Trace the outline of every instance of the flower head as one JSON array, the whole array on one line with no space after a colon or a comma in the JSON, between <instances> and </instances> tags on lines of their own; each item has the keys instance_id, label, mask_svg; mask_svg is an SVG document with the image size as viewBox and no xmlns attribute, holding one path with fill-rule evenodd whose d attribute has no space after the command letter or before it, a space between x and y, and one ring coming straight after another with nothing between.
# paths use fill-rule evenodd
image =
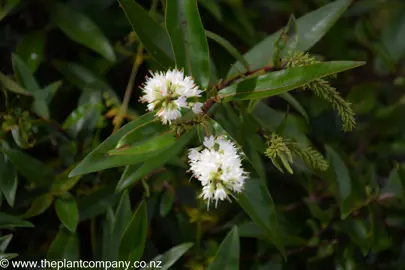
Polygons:
<instances>
[{"instance_id":1,"label":"flower head","mask_svg":"<svg viewBox=\"0 0 405 270\"><path fill-rule=\"evenodd\" d=\"M201 96L202 90L200 90L191 77L184 75L183 71L175 69L164 72L151 73L152 77L148 77L142 90L144 94L141 98L141 102L148 102L147 109L151 111L158 109L156 116L160 117L164 125L167 123L171 124L171 121L178 119L182 116L181 109L186 108L190 109L196 114L201 112L202 103L196 102L195 99Z\"/></svg>"},{"instance_id":2,"label":"flower head","mask_svg":"<svg viewBox=\"0 0 405 270\"><path fill-rule=\"evenodd\" d=\"M242 165L241 158L234 143L222 137L215 137L212 136L204 138L203 146L196 148L189 149L189 163L194 176L200 181L203 187L200 197L208 201L208 208L211 200L216 200L215 206L217 206L218 201L228 199L232 191L238 193L242 191L245 181L247 177L247 173L243 170Z\"/></svg>"}]
</instances>

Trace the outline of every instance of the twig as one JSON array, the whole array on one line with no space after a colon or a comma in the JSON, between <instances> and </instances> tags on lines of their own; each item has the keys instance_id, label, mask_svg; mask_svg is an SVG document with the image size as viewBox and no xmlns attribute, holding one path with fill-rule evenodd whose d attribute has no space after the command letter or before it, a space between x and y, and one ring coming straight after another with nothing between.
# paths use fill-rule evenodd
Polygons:
<instances>
[{"instance_id":1,"label":"twig","mask_svg":"<svg viewBox=\"0 0 405 270\"><path fill-rule=\"evenodd\" d=\"M143 62L143 48L142 44L138 44L138 48L133 65L130 76L124 96L123 102L119 113L114 120L114 128L113 133L118 130L121 126L124 119L124 115L126 115L133 90L136 75L138 71L140 66Z\"/></svg>"}]
</instances>

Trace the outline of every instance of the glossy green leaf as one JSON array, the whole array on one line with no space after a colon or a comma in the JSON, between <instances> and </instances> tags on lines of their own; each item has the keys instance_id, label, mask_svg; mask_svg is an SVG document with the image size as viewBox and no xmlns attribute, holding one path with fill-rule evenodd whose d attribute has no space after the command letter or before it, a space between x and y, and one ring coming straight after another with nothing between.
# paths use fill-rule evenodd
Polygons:
<instances>
[{"instance_id":1,"label":"glossy green leaf","mask_svg":"<svg viewBox=\"0 0 405 270\"><path fill-rule=\"evenodd\" d=\"M185 73L193 77L198 85L204 89L208 86L210 75L210 64L208 43L198 10L197 0L176 0L174 1L167 1L166 10L166 27L169 34L176 61L176 66L179 68L184 68Z\"/></svg>"},{"instance_id":2,"label":"glossy green leaf","mask_svg":"<svg viewBox=\"0 0 405 270\"><path fill-rule=\"evenodd\" d=\"M25 220L20 217L11 215L3 212L0 212L0 229L10 229L14 227L34 227L34 225L28 221Z\"/></svg>"},{"instance_id":3,"label":"glossy green leaf","mask_svg":"<svg viewBox=\"0 0 405 270\"><path fill-rule=\"evenodd\" d=\"M140 128L154 120L154 113L150 112L140 117L134 121L127 124L120 129L109 137L103 142L98 146L79 163L72 171L68 176L71 177L98 171L109 168L133 164L139 163L139 160L134 160L132 156L108 156L107 152L115 148L118 142L123 136L129 132Z\"/></svg>"},{"instance_id":4,"label":"glossy green leaf","mask_svg":"<svg viewBox=\"0 0 405 270\"><path fill-rule=\"evenodd\" d=\"M289 53L295 50L298 44L298 34L296 21L295 16L291 15L286 27L282 29L280 34L278 38L276 39L275 44L275 51L273 57L273 66L279 68L281 65L281 60L288 56Z\"/></svg>"},{"instance_id":5,"label":"glossy green leaf","mask_svg":"<svg viewBox=\"0 0 405 270\"><path fill-rule=\"evenodd\" d=\"M228 41L222 37L210 31L206 30L205 32L207 37L213 40L223 47L225 49L237 60L242 63L246 71L250 70L249 65L247 62L237 49Z\"/></svg>"},{"instance_id":6,"label":"glossy green leaf","mask_svg":"<svg viewBox=\"0 0 405 270\"><path fill-rule=\"evenodd\" d=\"M62 227L59 231L48 250L47 256L47 260L55 260L57 261L64 260L77 261L80 257L80 250L79 239L76 233L72 233Z\"/></svg>"},{"instance_id":7,"label":"glossy green leaf","mask_svg":"<svg viewBox=\"0 0 405 270\"><path fill-rule=\"evenodd\" d=\"M115 221L112 230L111 241L111 245L108 249L112 260L118 260L118 253L120 242L126 229L131 221L132 213L130 200L129 195L126 189L122 194L116 210Z\"/></svg>"},{"instance_id":8,"label":"glossy green leaf","mask_svg":"<svg viewBox=\"0 0 405 270\"><path fill-rule=\"evenodd\" d=\"M18 178L17 173L14 166L11 163L6 157L4 154L0 154L0 189L4 196L8 204L12 207L14 206L15 197L17 189L18 183Z\"/></svg>"},{"instance_id":9,"label":"glossy green leaf","mask_svg":"<svg viewBox=\"0 0 405 270\"><path fill-rule=\"evenodd\" d=\"M280 225L278 220L274 203L270 194L263 182L257 179L248 179L245 184L244 191L236 196L238 202L244 210L251 218L255 222L264 230L268 239L276 246L283 256L285 256L285 252L283 243L281 239L282 235Z\"/></svg>"},{"instance_id":10,"label":"glossy green leaf","mask_svg":"<svg viewBox=\"0 0 405 270\"><path fill-rule=\"evenodd\" d=\"M108 152L109 155L144 155L144 154L163 150L171 146L176 140L175 134L171 132L166 133L158 135L146 140L146 141L134 146L127 147L115 149Z\"/></svg>"},{"instance_id":11,"label":"glossy green leaf","mask_svg":"<svg viewBox=\"0 0 405 270\"><path fill-rule=\"evenodd\" d=\"M2 149L2 150L10 161L16 167L20 174L27 178L31 183L32 185L41 187L49 185L53 179L53 174L52 170L39 160L35 159L20 151L15 149Z\"/></svg>"},{"instance_id":12,"label":"glossy green leaf","mask_svg":"<svg viewBox=\"0 0 405 270\"><path fill-rule=\"evenodd\" d=\"M335 23L349 5L351 1L349 0L339 0L331 3L320 8L297 19L296 23L298 27L298 42L296 49L300 51L306 51L316 44ZM251 69L259 68L271 64L272 59L275 49L274 44L277 38L279 37L281 30L269 36L255 46L246 53L245 52L244 57L249 64ZM240 62L236 62L228 74L228 77L232 76L238 73L244 67Z\"/></svg>"},{"instance_id":13,"label":"glossy green leaf","mask_svg":"<svg viewBox=\"0 0 405 270\"><path fill-rule=\"evenodd\" d=\"M243 80L241 82L233 84L223 89L219 93L219 98L226 102L232 100L246 100L260 98L265 98L283 93L300 87L314 80L328 76L350 69L363 65L365 62L339 61L332 61L300 67L292 68L268 73L264 75Z\"/></svg>"},{"instance_id":14,"label":"glossy green leaf","mask_svg":"<svg viewBox=\"0 0 405 270\"><path fill-rule=\"evenodd\" d=\"M4 74L0 72L0 85L5 89L9 91L14 93L28 96L32 96L32 93L27 91L27 90L22 87L16 82L9 77Z\"/></svg>"},{"instance_id":15,"label":"glossy green leaf","mask_svg":"<svg viewBox=\"0 0 405 270\"><path fill-rule=\"evenodd\" d=\"M386 183L384 187L381 191L382 196L383 195L393 195L400 201L404 202L405 200L405 192L404 185L402 181L397 168L393 168L395 169L392 169L389 175Z\"/></svg>"},{"instance_id":16,"label":"glossy green leaf","mask_svg":"<svg viewBox=\"0 0 405 270\"><path fill-rule=\"evenodd\" d=\"M146 205L145 201L142 201L132 218L121 239L119 250L119 256L120 260L131 260L136 261L141 259L145 245L146 241L147 225L147 218Z\"/></svg>"},{"instance_id":17,"label":"glossy green leaf","mask_svg":"<svg viewBox=\"0 0 405 270\"><path fill-rule=\"evenodd\" d=\"M4 235L0 237L0 253L4 253L6 250L13 236L13 234L6 234L8 235Z\"/></svg>"},{"instance_id":18,"label":"glossy green leaf","mask_svg":"<svg viewBox=\"0 0 405 270\"><path fill-rule=\"evenodd\" d=\"M161 261L161 262L160 266L156 265L156 267L150 267L153 269L162 269L164 270L171 269L171 265L172 266L195 244L193 243L184 243L179 245L172 248L166 252L157 256L150 261L153 262L157 262Z\"/></svg>"},{"instance_id":19,"label":"glossy green leaf","mask_svg":"<svg viewBox=\"0 0 405 270\"><path fill-rule=\"evenodd\" d=\"M53 182L51 187L51 191L54 193L62 193L68 191L72 188L74 187L81 177L81 176L70 177L68 176L71 170L70 168L60 174L56 176L54 181Z\"/></svg>"},{"instance_id":20,"label":"glossy green leaf","mask_svg":"<svg viewBox=\"0 0 405 270\"><path fill-rule=\"evenodd\" d=\"M57 215L62 223L66 228L72 232L75 232L78 224L79 218L79 213L77 205L75 198L68 193L64 193L64 194L56 198L55 203L55 208Z\"/></svg>"},{"instance_id":21,"label":"glossy green leaf","mask_svg":"<svg viewBox=\"0 0 405 270\"><path fill-rule=\"evenodd\" d=\"M336 193L338 198L340 202L340 214L342 219L345 219L355 208L355 202L353 196L353 190L352 181L348 170L344 162L340 156L335 150L328 146L326 146L328 161L330 165L330 169L328 171L332 176L336 184Z\"/></svg>"},{"instance_id":22,"label":"glossy green leaf","mask_svg":"<svg viewBox=\"0 0 405 270\"><path fill-rule=\"evenodd\" d=\"M31 72L34 73L40 64L43 59L44 55L45 42L46 34L44 31L35 31L31 32L22 38L17 47L16 52L27 65Z\"/></svg>"},{"instance_id":23,"label":"glossy green leaf","mask_svg":"<svg viewBox=\"0 0 405 270\"><path fill-rule=\"evenodd\" d=\"M54 23L71 39L89 48L98 53L108 60L114 62L116 58L113 47L98 26L88 17L84 14L71 8L67 5L59 2L53 2L49 9Z\"/></svg>"},{"instance_id":24,"label":"glossy green leaf","mask_svg":"<svg viewBox=\"0 0 405 270\"><path fill-rule=\"evenodd\" d=\"M136 34L148 52L161 66L167 68L174 67L174 58L169 37L165 29L161 26L134 0L118 0L134 30Z\"/></svg>"},{"instance_id":25,"label":"glossy green leaf","mask_svg":"<svg viewBox=\"0 0 405 270\"><path fill-rule=\"evenodd\" d=\"M56 81L46 86L43 90L45 93L45 100L47 104L50 104L53 97L57 90L62 86L63 82L61 81Z\"/></svg>"},{"instance_id":26,"label":"glossy green leaf","mask_svg":"<svg viewBox=\"0 0 405 270\"><path fill-rule=\"evenodd\" d=\"M164 217L169 213L172 208L174 201L174 194L171 192L167 190L162 194L160 204L160 214L163 218Z\"/></svg>"},{"instance_id":27,"label":"glossy green leaf","mask_svg":"<svg viewBox=\"0 0 405 270\"><path fill-rule=\"evenodd\" d=\"M188 132L180 137L173 145L161 152L157 155L147 160L142 164L132 165L127 167L122 175L120 180L116 188L117 191L120 191L134 184L149 173L165 164L171 160L175 156L179 155L184 148L196 134L196 129L193 129Z\"/></svg>"},{"instance_id":28,"label":"glossy green leaf","mask_svg":"<svg viewBox=\"0 0 405 270\"><path fill-rule=\"evenodd\" d=\"M223 241L218 249L213 262L209 265L208 270L238 270L239 268L240 245L239 240L239 236L237 227L234 227L227 235Z\"/></svg>"},{"instance_id":29,"label":"glossy green leaf","mask_svg":"<svg viewBox=\"0 0 405 270\"><path fill-rule=\"evenodd\" d=\"M50 194L45 194L36 198L32 203L30 207L23 215L24 218L29 218L35 216L37 216L45 212L52 204L53 200L53 196Z\"/></svg>"}]
</instances>

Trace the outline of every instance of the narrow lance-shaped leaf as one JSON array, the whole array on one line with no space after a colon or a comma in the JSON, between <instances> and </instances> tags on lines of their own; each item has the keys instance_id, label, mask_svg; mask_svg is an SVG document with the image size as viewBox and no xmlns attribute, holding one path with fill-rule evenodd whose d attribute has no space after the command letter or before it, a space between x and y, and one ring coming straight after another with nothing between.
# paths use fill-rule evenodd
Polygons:
<instances>
[{"instance_id":1,"label":"narrow lance-shaped leaf","mask_svg":"<svg viewBox=\"0 0 405 270\"><path fill-rule=\"evenodd\" d=\"M18 183L18 178L17 173L15 168L11 163L6 157L4 154L0 154L0 189L4 195L5 198L8 204L12 207L14 206L15 197L17 189Z\"/></svg>"},{"instance_id":2,"label":"narrow lance-shaped leaf","mask_svg":"<svg viewBox=\"0 0 405 270\"><path fill-rule=\"evenodd\" d=\"M208 270L235 270L239 269L239 259L240 247L238 231L237 227L234 227L228 234L223 241L218 249L213 262L212 262L208 268Z\"/></svg>"},{"instance_id":3,"label":"narrow lance-shaped leaf","mask_svg":"<svg viewBox=\"0 0 405 270\"><path fill-rule=\"evenodd\" d=\"M44 31L35 31L30 33L23 37L23 38L18 45L16 50L17 54L21 56L21 57L25 62L31 71L33 73L34 73L43 59L45 44L45 39L46 35Z\"/></svg>"},{"instance_id":4,"label":"narrow lance-shaped leaf","mask_svg":"<svg viewBox=\"0 0 405 270\"><path fill-rule=\"evenodd\" d=\"M297 19L296 23L298 27L298 42L296 49L300 51L306 51L316 44L335 23L347 8L351 1L349 0L339 0L331 3L320 8ZM259 68L270 64L272 60L275 49L274 44L277 38L279 37L281 30L269 36L259 43L246 53L245 52L244 57L250 66L251 69ZM239 62L236 62L228 74L228 77L231 77L238 73L243 69L243 65Z\"/></svg>"},{"instance_id":5,"label":"narrow lance-shaped leaf","mask_svg":"<svg viewBox=\"0 0 405 270\"><path fill-rule=\"evenodd\" d=\"M75 200L73 196L72 196L68 193L66 193L61 196L55 199L55 209L58 216L60 220L65 227L72 232L75 232L79 219L79 214L77 205Z\"/></svg>"},{"instance_id":6,"label":"narrow lance-shaped leaf","mask_svg":"<svg viewBox=\"0 0 405 270\"><path fill-rule=\"evenodd\" d=\"M147 223L147 218L146 205L145 201L142 201L132 218L131 221L121 239L119 250L119 256L120 260L128 260L137 261L141 259L145 245L146 241Z\"/></svg>"},{"instance_id":7,"label":"narrow lance-shaped leaf","mask_svg":"<svg viewBox=\"0 0 405 270\"><path fill-rule=\"evenodd\" d=\"M53 201L53 196L50 194L45 194L38 197L32 202L30 207L23 215L24 218L28 218L39 215L45 212L51 205Z\"/></svg>"},{"instance_id":8,"label":"narrow lance-shaped leaf","mask_svg":"<svg viewBox=\"0 0 405 270\"><path fill-rule=\"evenodd\" d=\"M79 240L76 234L69 231L62 227L59 231L48 250L47 259L50 260L69 260L74 261L79 259L80 255L80 251Z\"/></svg>"},{"instance_id":9,"label":"narrow lance-shaped leaf","mask_svg":"<svg viewBox=\"0 0 405 270\"><path fill-rule=\"evenodd\" d=\"M210 64L208 43L198 10L197 0L175 0L171 1L167 1L166 12L166 25L170 38L176 61L177 68L184 68L186 74L194 77L197 84L203 88L208 86L210 75Z\"/></svg>"},{"instance_id":10,"label":"narrow lance-shaped leaf","mask_svg":"<svg viewBox=\"0 0 405 270\"><path fill-rule=\"evenodd\" d=\"M174 63L174 58L169 37L165 29L161 26L134 0L118 0L134 30L136 34L148 52L161 66L166 68L173 67Z\"/></svg>"},{"instance_id":11,"label":"narrow lance-shaped leaf","mask_svg":"<svg viewBox=\"0 0 405 270\"><path fill-rule=\"evenodd\" d=\"M224 101L237 100L245 100L270 97L276 95L298 88L314 80L360 66L364 64L364 62L343 61L333 61L294 68L290 68L283 70L268 73L260 76L247 79L229 86L221 90L218 94L220 99Z\"/></svg>"},{"instance_id":12,"label":"narrow lance-shaped leaf","mask_svg":"<svg viewBox=\"0 0 405 270\"><path fill-rule=\"evenodd\" d=\"M252 219L255 223L263 229L266 235L271 242L278 248L281 253L285 256L285 252L281 237L282 237L282 232L278 220L274 203L266 187L263 182L257 179L248 179L245 184L243 192L237 195L237 201L245 211Z\"/></svg>"},{"instance_id":13,"label":"narrow lance-shaped leaf","mask_svg":"<svg viewBox=\"0 0 405 270\"><path fill-rule=\"evenodd\" d=\"M172 248L166 252L157 256L151 260L150 268L153 269L158 269L165 270L170 269L171 266L175 264L175 262L189 250L194 244L192 243L185 243L180 245L179 245ZM161 262L161 265L155 265L155 267L151 264Z\"/></svg>"},{"instance_id":14,"label":"narrow lance-shaped leaf","mask_svg":"<svg viewBox=\"0 0 405 270\"><path fill-rule=\"evenodd\" d=\"M98 53L108 60L114 62L116 59L113 47L97 25L87 16L71 8L67 5L57 2L52 2L50 8L50 12L53 20L56 25L71 39L89 48Z\"/></svg>"}]
</instances>

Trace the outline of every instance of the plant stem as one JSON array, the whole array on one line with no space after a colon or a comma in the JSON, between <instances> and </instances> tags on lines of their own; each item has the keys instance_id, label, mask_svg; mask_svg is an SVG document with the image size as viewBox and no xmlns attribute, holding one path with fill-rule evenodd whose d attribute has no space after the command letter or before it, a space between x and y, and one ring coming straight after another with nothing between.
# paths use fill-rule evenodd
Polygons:
<instances>
[{"instance_id":1,"label":"plant stem","mask_svg":"<svg viewBox=\"0 0 405 270\"><path fill-rule=\"evenodd\" d=\"M128 108L129 103L132 95L135 79L136 76L139 69L139 68L143 62L143 48L142 44L138 44L138 48L132 68L130 76L124 96L123 102L119 113L114 120L114 128L113 133L118 130L121 126L124 118L124 115L126 115Z\"/></svg>"}]
</instances>

